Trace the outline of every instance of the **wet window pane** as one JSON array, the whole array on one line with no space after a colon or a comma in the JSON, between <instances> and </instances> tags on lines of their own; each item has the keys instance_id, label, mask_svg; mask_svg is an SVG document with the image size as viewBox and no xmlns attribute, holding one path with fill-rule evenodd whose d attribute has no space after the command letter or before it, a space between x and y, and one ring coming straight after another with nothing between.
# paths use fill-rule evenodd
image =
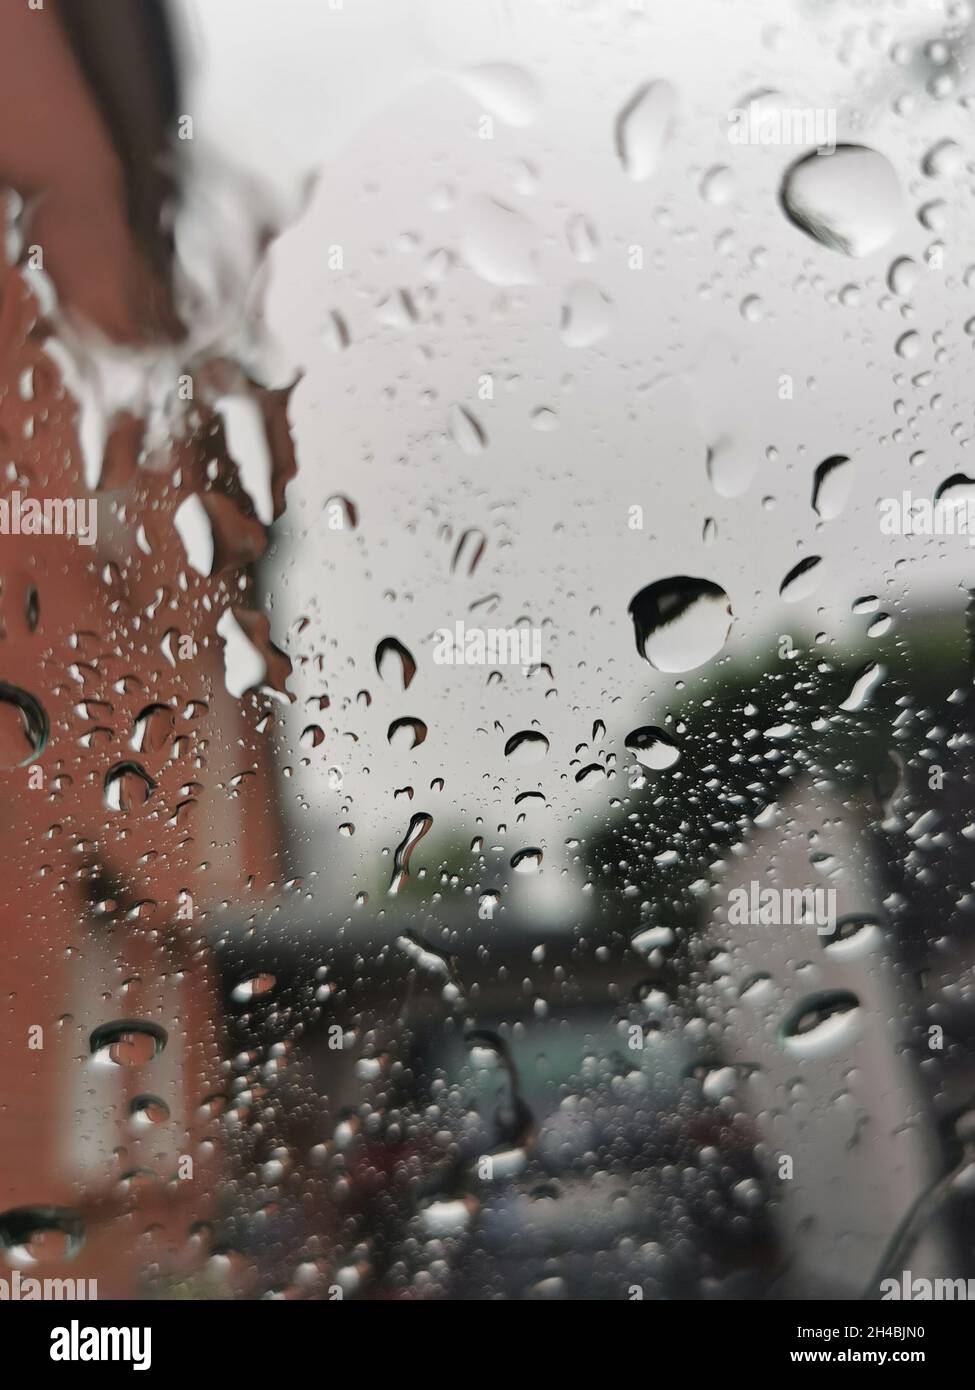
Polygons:
<instances>
[{"instance_id":1,"label":"wet window pane","mask_svg":"<svg viewBox=\"0 0 975 1390\"><path fill-rule=\"evenodd\" d=\"M7 1282L70 1280L88 1297L160 1300L856 1300L919 1281L975 1280L975 991L971 371L975 324L969 4L655 4L632 1L182 0L168 7L25 6L0 19L4 256L0 288L0 744L7 840L0 953L0 1273Z\"/></svg>"}]
</instances>

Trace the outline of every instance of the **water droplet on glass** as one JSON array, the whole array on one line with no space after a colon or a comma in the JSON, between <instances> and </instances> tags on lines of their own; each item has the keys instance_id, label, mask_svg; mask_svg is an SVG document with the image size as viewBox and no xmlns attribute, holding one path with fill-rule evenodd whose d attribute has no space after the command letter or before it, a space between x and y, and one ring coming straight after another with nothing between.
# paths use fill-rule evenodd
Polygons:
<instances>
[{"instance_id":1,"label":"water droplet on glass","mask_svg":"<svg viewBox=\"0 0 975 1390\"><path fill-rule=\"evenodd\" d=\"M249 1003L268 994L273 990L276 983L276 978L273 974L261 973L239 982L231 992L231 999L236 1003Z\"/></svg>"},{"instance_id":2,"label":"water droplet on glass","mask_svg":"<svg viewBox=\"0 0 975 1390\"><path fill-rule=\"evenodd\" d=\"M828 458L818 465L815 473L812 502L813 508L823 520L832 520L839 516L845 507L853 483L853 471L851 459L842 455L836 455Z\"/></svg>"},{"instance_id":3,"label":"water droplet on glass","mask_svg":"<svg viewBox=\"0 0 975 1390\"><path fill-rule=\"evenodd\" d=\"M455 79L476 101L506 124L516 128L526 127L535 120L540 102L540 91L538 83L531 73L516 65L507 63L491 63L467 69L453 74Z\"/></svg>"},{"instance_id":4,"label":"water droplet on glass","mask_svg":"<svg viewBox=\"0 0 975 1390\"><path fill-rule=\"evenodd\" d=\"M680 759L680 751L675 741L661 728L650 726L644 726L634 730L627 735L625 741L626 748L635 755L639 762L644 766L653 770L664 770L675 765Z\"/></svg>"},{"instance_id":5,"label":"water droplet on glass","mask_svg":"<svg viewBox=\"0 0 975 1390\"><path fill-rule=\"evenodd\" d=\"M381 640L375 649L375 664L377 672L384 682L395 684L397 688L404 690L408 689L416 673L416 663L411 653L397 638L389 636Z\"/></svg>"},{"instance_id":6,"label":"water droplet on glass","mask_svg":"<svg viewBox=\"0 0 975 1390\"><path fill-rule=\"evenodd\" d=\"M533 284L536 279L535 265L538 249L538 235L530 220L522 214L491 198L481 196L472 201L462 241L462 252L467 265L487 283L500 286Z\"/></svg>"},{"instance_id":7,"label":"water droplet on glass","mask_svg":"<svg viewBox=\"0 0 975 1390\"><path fill-rule=\"evenodd\" d=\"M417 812L411 819L405 836L397 847L394 857L394 866L389 891L389 895L396 895L401 891L409 876L409 863L414 850L433 825L433 818L426 812Z\"/></svg>"},{"instance_id":8,"label":"water droplet on glass","mask_svg":"<svg viewBox=\"0 0 975 1390\"><path fill-rule=\"evenodd\" d=\"M503 753L517 765L531 765L543 761L549 750L549 740L542 734L536 731L524 730L513 735L507 740Z\"/></svg>"},{"instance_id":9,"label":"water droplet on glass","mask_svg":"<svg viewBox=\"0 0 975 1390\"><path fill-rule=\"evenodd\" d=\"M706 466L708 477L716 493L721 497L728 498L739 496L747 490L754 478L759 466L759 459L755 454L743 447L736 445L731 439L723 436L707 449Z\"/></svg>"},{"instance_id":10,"label":"water droplet on glass","mask_svg":"<svg viewBox=\"0 0 975 1390\"><path fill-rule=\"evenodd\" d=\"M143 1094L133 1098L129 1105L129 1112L135 1128L144 1128L165 1124L170 1119L170 1109L164 1100L155 1095Z\"/></svg>"},{"instance_id":11,"label":"water droplet on glass","mask_svg":"<svg viewBox=\"0 0 975 1390\"><path fill-rule=\"evenodd\" d=\"M894 236L903 211L902 193L894 168L885 156L864 146L840 145L831 153L821 154L814 152L801 157L784 174L781 193L782 204L791 221L821 245L852 257L865 257L881 249Z\"/></svg>"},{"instance_id":12,"label":"water droplet on glass","mask_svg":"<svg viewBox=\"0 0 975 1390\"><path fill-rule=\"evenodd\" d=\"M850 1043L855 1035L859 1024L859 999L851 991L838 989L816 993L806 998L791 1011L781 1027L781 1037L786 1049L798 1057L813 1058L825 1056Z\"/></svg>"},{"instance_id":13,"label":"water droplet on glass","mask_svg":"<svg viewBox=\"0 0 975 1390\"><path fill-rule=\"evenodd\" d=\"M80 1214L68 1208L55 1206L24 1206L0 1212L0 1245L9 1264L14 1266L53 1263L72 1258L80 1251L85 1239L85 1222Z\"/></svg>"},{"instance_id":14,"label":"water droplet on glass","mask_svg":"<svg viewBox=\"0 0 975 1390\"><path fill-rule=\"evenodd\" d=\"M710 204L718 206L728 203L734 195L735 189L735 176L731 169L723 165L716 165L707 170L701 180L700 190L702 198Z\"/></svg>"},{"instance_id":15,"label":"water droplet on glass","mask_svg":"<svg viewBox=\"0 0 975 1390\"><path fill-rule=\"evenodd\" d=\"M488 443L487 435L482 426L472 412L458 405L450 407L448 425L451 436L460 449L469 456L475 456L484 451Z\"/></svg>"},{"instance_id":16,"label":"water droplet on glass","mask_svg":"<svg viewBox=\"0 0 975 1390\"><path fill-rule=\"evenodd\" d=\"M140 1067L149 1062L166 1048L167 1036L165 1030L155 1023L143 1020L119 1020L99 1026L90 1035L89 1046L93 1061L98 1066Z\"/></svg>"},{"instance_id":17,"label":"water droplet on glass","mask_svg":"<svg viewBox=\"0 0 975 1390\"><path fill-rule=\"evenodd\" d=\"M637 650L653 667L664 672L680 672L692 670L714 657L724 645L731 627L733 617L728 596L720 586L708 580L683 576L675 576L654 583L641 590L630 603L629 610L634 622Z\"/></svg>"},{"instance_id":18,"label":"water droplet on glass","mask_svg":"<svg viewBox=\"0 0 975 1390\"><path fill-rule=\"evenodd\" d=\"M617 152L627 174L635 181L644 181L656 171L673 125L676 113L676 90L664 79L645 84L635 92L618 116L615 131Z\"/></svg>"},{"instance_id":19,"label":"water droplet on glass","mask_svg":"<svg viewBox=\"0 0 975 1390\"><path fill-rule=\"evenodd\" d=\"M510 864L514 871L521 874L529 874L536 873L540 868L543 858L543 852L541 848L535 847L528 847L517 852L511 857Z\"/></svg>"},{"instance_id":20,"label":"water droplet on glass","mask_svg":"<svg viewBox=\"0 0 975 1390\"><path fill-rule=\"evenodd\" d=\"M49 735L49 722L46 712L38 699L27 691L6 682L0 682L0 765L6 768L25 766L41 755L47 743Z\"/></svg>"},{"instance_id":21,"label":"water droplet on glass","mask_svg":"<svg viewBox=\"0 0 975 1390\"><path fill-rule=\"evenodd\" d=\"M390 745L399 750L410 750L417 747L426 740L428 730L426 724L420 719L413 717L401 717L390 723L387 733L387 738Z\"/></svg>"},{"instance_id":22,"label":"water droplet on glass","mask_svg":"<svg viewBox=\"0 0 975 1390\"><path fill-rule=\"evenodd\" d=\"M857 677L849 694L839 707L844 712L856 712L865 707L868 703L877 687L881 684L886 674L885 668L879 663L869 663Z\"/></svg>"},{"instance_id":23,"label":"water droplet on glass","mask_svg":"<svg viewBox=\"0 0 975 1390\"><path fill-rule=\"evenodd\" d=\"M610 300L598 287L588 282L580 282L568 287L562 309L561 338L566 347L581 348L591 346L607 334L612 323L612 308Z\"/></svg>"},{"instance_id":24,"label":"water droplet on glass","mask_svg":"<svg viewBox=\"0 0 975 1390\"><path fill-rule=\"evenodd\" d=\"M952 177L958 174L963 166L963 153L961 147L952 139L945 139L930 147L922 161L922 171L928 177Z\"/></svg>"},{"instance_id":25,"label":"water droplet on glass","mask_svg":"<svg viewBox=\"0 0 975 1390\"><path fill-rule=\"evenodd\" d=\"M822 577L821 556L810 556L803 559L790 570L781 583L779 593L785 602L797 602L805 599L815 592Z\"/></svg>"},{"instance_id":26,"label":"water droplet on glass","mask_svg":"<svg viewBox=\"0 0 975 1390\"><path fill-rule=\"evenodd\" d=\"M127 813L144 804L152 795L158 786L141 765L133 761L124 761L114 765L105 775L104 782L105 803L111 810L122 813Z\"/></svg>"},{"instance_id":27,"label":"water droplet on glass","mask_svg":"<svg viewBox=\"0 0 975 1390\"><path fill-rule=\"evenodd\" d=\"M891 292L903 298L909 295L916 286L918 279L918 269L916 263L908 256L897 258L889 267L887 279L888 286Z\"/></svg>"}]
</instances>

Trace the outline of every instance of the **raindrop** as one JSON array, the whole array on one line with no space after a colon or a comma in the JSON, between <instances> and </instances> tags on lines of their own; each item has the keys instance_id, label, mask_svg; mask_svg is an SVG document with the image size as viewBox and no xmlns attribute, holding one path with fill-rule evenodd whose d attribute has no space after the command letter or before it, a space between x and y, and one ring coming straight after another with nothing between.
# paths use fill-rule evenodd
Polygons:
<instances>
[{"instance_id":1,"label":"raindrop","mask_svg":"<svg viewBox=\"0 0 975 1390\"><path fill-rule=\"evenodd\" d=\"M377 303L375 314L377 321L384 326L408 331L413 328L418 321L417 308L412 296L406 290L397 290L385 296Z\"/></svg>"},{"instance_id":2,"label":"raindrop","mask_svg":"<svg viewBox=\"0 0 975 1390\"><path fill-rule=\"evenodd\" d=\"M599 763L592 763L580 769L575 775L575 782L587 788L600 784L606 777L606 771Z\"/></svg>"},{"instance_id":3,"label":"raindrop","mask_svg":"<svg viewBox=\"0 0 975 1390\"><path fill-rule=\"evenodd\" d=\"M138 763L131 761L123 761L112 766L105 775L104 782L105 804L113 811L127 813L144 804L156 790L157 784Z\"/></svg>"},{"instance_id":4,"label":"raindrop","mask_svg":"<svg viewBox=\"0 0 975 1390\"><path fill-rule=\"evenodd\" d=\"M821 556L808 556L790 570L781 583L779 593L785 602L795 602L805 599L815 592L822 576L821 569Z\"/></svg>"},{"instance_id":5,"label":"raindrop","mask_svg":"<svg viewBox=\"0 0 975 1390\"><path fill-rule=\"evenodd\" d=\"M375 649L375 664L377 672L382 680L387 683L393 683L404 691L409 688L416 673L416 663L411 653L397 638L389 636L381 640Z\"/></svg>"},{"instance_id":6,"label":"raindrop","mask_svg":"<svg viewBox=\"0 0 975 1390\"><path fill-rule=\"evenodd\" d=\"M781 193L783 209L795 225L823 246L856 258L867 256L880 249L892 239L902 214L902 193L894 168L885 156L864 146L840 145L831 153L814 152L803 156L789 167L784 176Z\"/></svg>"},{"instance_id":7,"label":"raindrop","mask_svg":"<svg viewBox=\"0 0 975 1390\"><path fill-rule=\"evenodd\" d=\"M953 177L961 171L963 163L962 150L956 142L950 139L944 139L930 148L922 160L922 171L928 177Z\"/></svg>"},{"instance_id":8,"label":"raindrop","mask_svg":"<svg viewBox=\"0 0 975 1390\"><path fill-rule=\"evenodd\" d=\"M409 876L409 863L414 850L433 825L433 819L428 813L418 812L411 818L406 834L395 851L393 872L389 889L389 895L396 895L401 891Z\"/></svg>"},{"instance_id":9,"label":"raindrop","mask_svg":"<svg viewBox=\"0 0 975 1390\"><path fill-rule=\"evenodd\" d=\"M646 726L634 730L626 736L625 745L628 750L633 753L642 765L653 770L664 770L673 766L679 761L681 754L676 742L660 727Z\"/></svg>"},{"instance_id":10,"label":"raindrop","mask_svg":"<svg viewBox=\"0 0 975 1390\"><path fill-rule=\"evenodd\" d=\"M628 610L633 618L637 650L656 669L665 672L680 672L692 670L714 657L722 648L729 634L733 618L728 596L720 586L708 580L683 576L676 576L653 583L642 590L632 599Z\"/></svg>"},{"instance_id":11,"label":"raindrop","mask_svg":"<svg viewBox=\"0 0 975 1390\"><path fill-rule=\"evenodd\" d=\"M231 999L236 1003L249 1003L270 993L276 984L276 978L273 974L265 973L260 973L238 983L231 992Z\"/></svg>"},{"instance_id":12,"label":"raindrop","mask_svg":"<svg viewBox=\"0 0 975 1390\"><path fill-rule=\"evenodd\" d=\"M916 286L918 279L918 269L916 263L909 257L900 257L893 262L888 270L887 283L891 292L902 298L908 296Z\"/></svg>"},{"instance_id":13,"label":"raindrop","mask_svg":"<svg viewBox=\"0 0 975 1390\"><path fill-rule=\"evenodd\" d=\"M93 1062L100 1066L117 1066L135 1068L146 1064L164 1050L167 1040L167 1035L164 1029L152 1022L141 1020L119 1020L99 1026L90 1035L89 1046Z\"/></svg>"},{"instance_id":14,"label":"raindrop","mask_svg":"<svg viewBox=\"0 0 975 1390\"><path fill-rule=\"evenodd\" d=\"M482 557L486 547L487 541L485 534L477 528L468 528L461 534L455 547L451 562L451 571L455 572L459 568L466 571L467 575L472 575L476 569Z\"/></svg>"},{"instance_id":15,"label":"raindrop","mask_svg":"<svg viewBox=\"0 0 975 1390\"><path fill-rule=\"evenodd\" d=\"M758 468L758 459L750 452L735 446L729 438L722 437L707 449L706 464L708 477L716 493L723 498L731 498L743 494L753 481Z\"/></svg>"},{"instance_id":16,"label":"raindrop","mask_svg":"<svg viewBox=\"0 0 975 1390\"><path fill-rule=\"evenodd\" d=\"M873 693L883 680L886 674L885 668L879 663L869 663L857 677L847 698L838 707L845 712L854 712L858 711L867 705Z\"/></svg>"},{"instance_id":17,"label":"raindrop","mask_svg":"<svg viewBox=\"0 0 975 1390\"><path fill-rule=\"evenodd\" d=\"M595 259L598 251L598 238L593 224L581 213L569 219L566 234L570 251L581 264L589 263Z\"/></svg>"},{"instance_id":18,"label":"raindrop","mask_svg":"<svg viewBox=\"0 0 975 1390\"><path fill-rule=\"evenodd\" d=\"M157 1096L149 1094L144 1094L135 1097L130 1103L129 1108L130 1115L135 1125L140 1128L145 1128L166 1123L170 1117L170 1110L166 1102Z\"/></svg>"},{"instance_id":19,"label":"raindrop","mask_svg":"<svg viewBox=\"0 0 975 1390\"><path fill-rule=\"evenodd\" d=\"M828 458L818 465L815 473L812 502L813 508L823 520L832 520L839 516L845 507L853 483L853 473L851 460L847 456L836 455Z\"/></svg>"},{"instance_id":20,"label":"raindrop","mask_svg":"<svg viewBox=\"0 0 975 1390\"><path fill-rule=\"evenodd\" d=\"M849 914L838 919L833 930L821 937L823 947L832 956L847 959L858 958L871 952L883 943L883 933L880 921L876 916L869 914Z\"/></svg>"},{"instance_id":21,"label":"raindrop","mask_svg":"<svg viewBox=\"0 0 975 1390\"><path fill-rule=\"evenodd\" d=\"M525 69L509 63L490 63L452 74L457 82L480 104L506 124L516 128L526 127L535 120L540 102L540 90L536 79Z\"/></svg>"},{"instance_id":22,"label":"raindrop","mask_svg":"<svg viewBox=\"0 0 975 1390\"><path fill-rule=\"evenodd\" d=\"M718 206L726 204L734 196L735 188L735 177L733 173L726 165L716 165L706 171L701 181L700 190L702 198L710 204Z\"/></svg>"},{"instance_id":23,"label":"raindrop","mask_svg":"<svg viewBox=\"0 0 975 1390\"><path fill-rule=\"evenodd\" d=\"M504 754L517 765L532 765L544 760L549 750L549 740L542 734L536 731L526 730L512 735L505 744Z\"/></svg>"},{"instance_id":24,"label":"raindrop","mask_svg":"<svg viewBox=\"0 0 975 1390\"><path fill-rule=\"evenodd\" d=\"M558 417L554 411L546 407L539 407L531 413L531 426L539 432L552 432L558 428Z\"/></svg>"},{"instance_id":25,"label":"raindrop","mask_svg":"<svg viewBox=\"0 0 975 1390\"><path fill-rule=\"evenodd\" d=\"M473 271L489 284L500 286L532 284L536 279L537 233L529 218L495 200L481 196L472 202L469 219L462 240L462 250L465 261Z\"/></svg>"},{"instance_id":26,"label":"raindrop","mask_svg":"<svg viewBox=\"0 0 975 1390\"><path fill-rule=\"evenodd\" d=\"M42 754L49 738L49 721L45 710L37 698L19 687L0 681L0 754L0 765L6 768L25 766Z\"/></svg>"},{"instance_id":27,"label":"raindrop","mask_svg":"<svg viewBox=\"0 0 975 1390\"><path fill-rule=\"evenodd\" d=\"M68 1208L53 1206L25 1206L0 1212L0 1246L4 1251L8 1262L13 1265L55 1262L73 1258L85 1242L85 1222L80 1214Z\"/></svg>"},{"instance_id":28,"label":"raindrop","mask_svg":"<svg viewBox=\"0 0 975 1390\"><path fill-rule=\"evenodd\" d=\"M580 282L568 287L562 309L561 336L564 345L574 348L583 348L593 345L608 333L612 319L611 301L598 287L589 282Z\"/></svg>"},{"instance_id":29,"label":"raindrop","mask_svg":"<svg viewBox=\"0 0 975 1390\"><path fill-rule=\"evenodd\" d=\"M136 717L130 744L134 751L152 754L162 751L175 730L175 717L169 706L157 702L143 708Z\"/></svg>"},{"instance_id":30,"label":"raindrop","mask_svg":"<svg viewBox=\"0 0 975 1390\"><path fill-rule=\"evenodd\" d=\"M451 436L460 449L469 456L476 456L485 450L488 444L487 434L472 412L461 406L455 405L449 409L448 425Z\"/></svg>"},{"instance_id":31,"label":"raindrop","mask_svg":"<svg viewBox=\"0 0 975 1390\"><path fill-rule=\"evenodd\" d=\"M859 998L848 990L830 990L811 995L799 1003L786 1018L781 1029L781 1038L786 1048L795 1055L807 1058L822 1057L849 1043L857 1029L859 1021Z\"/></svg>"},{"instance_id":32,"label":"raindrop","mask_svg":"<svg viewBox=\"0 0 975 1390\"><path fill-rule=\"evenodd\" d=\"M328 316L323 334L323 342L327 349L334 353L340 353L348 348L351 340L347 323L342 314L333 310Z\"/></svg>"},{"instance_id":33,"label":"raindrop","mask_svg":"<svg viewBox=\"0 0 975 1390\"><path fill-rule=\"evenodd\" d=\"M410 750L417 747L426 740L428 730L426 724L422 720L412 717L402 717L393 721L389 726L387 733L387 739L390 745L399 750L405 749Z\"/></svg>"},{"instance_id":34,"label":"raindrop","mask_svg":"<svg viewBox=\"0 0 975 1390\"><path fill-rule=\"evenodd\" d=\"M657 169L666 143L670 135L676 113L676 91L666 80L658 80L640 87L618 115L615 132L617 152L627 174L635 181L642 181L650 177Z\"/></svg>"},{"instance_id":35,"label":"raindrop","mask_svg":"<svg viewBox=\"0 0 975 1390\"><path fill-rule=\"evenodd\" d=\"M540 868L543 858L543 852L541 848L535 847L528 847L517 852L511 857L510 864L512 869L517 873L528 874L537 872Z\"/></svg>"},{"instance_id":36,"label":"raindrop","mask_svg":"<svg viewBox=\"0 0 975 1390\"><path fill-rule=\"evenodd\" d=\"M895 344L895 350L898 356L906 360L914 360L921 352L921 336L915 331L911 330L899 336Z\"/></svg>"}]
</instances>

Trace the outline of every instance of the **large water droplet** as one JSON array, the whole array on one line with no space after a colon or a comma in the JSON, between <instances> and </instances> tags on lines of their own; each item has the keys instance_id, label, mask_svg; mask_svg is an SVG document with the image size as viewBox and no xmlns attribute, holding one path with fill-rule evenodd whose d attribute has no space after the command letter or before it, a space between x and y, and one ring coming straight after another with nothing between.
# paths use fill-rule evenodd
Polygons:
<instances>
[{"instance_id":1,"label":"large water droplet","mask_svg":"<svg viewBox=\"0 0 975 1390\"><path fill-rule=\"evenodd\" d=\"M612 308L610 300L591 282L580 282L568 287L562 309L561 336L564 345L575 348L584 348L596 343L608 333L612 319Z\"/></svg>"},{"instance_id":2,"label":"large water droplet","mask_svg":"<svg viewBox=\"0 0 975 1390\"><path fill-rule=\"evenodd\" d=\"M745 492L753 480L759 465L759 458L748 449L737 445L727 437L721 437L707 450L706 465L709 479L716 493L721 497L730 498L738 496Z\"/></svg>"},{"instance_id":3,"label":"large water droplet","mask_svg":"<svg viewBox=\"0 0 975 1390\"><path fill-rule=\"evenodd\" d=\"M139 1067L149 1062L165 1048L167 1037L165 1030L155 1023L144 1020L117 1020L97 1027L90 1035L89 1046L94 1064L101 1066Z\"/></svg>"},{"instance_id":4,"label":"large water droplet","mask_svg":"<svg viewBox=\"0 0 975 1390\"><path fill-rule=\"evenodd\" d=\"M821 154L814 152L799 159L785 172L781 193L782 204L791 222L824 246L856 258L871 255L888 243L895 233L903 208L901 188L893 167L885 156L864 146L840 145L831 153Z\"/></svg>"},{"instance_id":5,"label":"large water droplet","mask_svg":"<svg viewBox=\"0 0 975 1390\"><path fill-rule=\"evenodd\" d=\"M549 740L539 732L531 730L525 730L512 735L505 744L504 754L517 765L531 765L543 761L549 750Z\"/></svg>"},{"instance_id":6,"label":"large water droplet","mask_svg":"<svg viewBox=\"0 0 975 1390\"><path fill-rule=\"evenodd\" d=\"M418 812L411 818L406 834L395 851L393 872L389 890L389 895L396 895L401 891L409 876L409 863L416 846L429 831L433 824L433 818L428 813Z\"/></svg>"},{"instance_id":7,"label":"large water droplet","mask_svg":"<svg viewBox=\"0 0 975 1390\"><path fill-rule=\"evenodd\" d=\"M386 637L378 643L375 653L375 662L377 673L384 682L393 682L404 690L408 689L416 673L416 662L407 648L396 637Z\"/></svg>"},{"instance_id":8,"label":"large water droplet","mask_svg":"<svg viewBox=\"0 0 975 1390\"><path fill-rule=\"evenodd\" d=\"M387 738L390 745L399 750L410 750L417 747L425 741L428 733L426 724L421 720L415 717L402 717L391 722L388 729Z\"/></svg>"},{"instance_id":9,"label":"large water droplet","mask_svg":"<svg viewBox=\"0 0 975 1390\"><path fill-rule=\"evenodd\" d=\"M808 556L798 563L787 573L780 586L780 596L787 602L795 602L803 600L815 592L822 576L820 556Z\"/></svg>"},{"instance_id":10,"label":"large water droplet","mask_svg":"<svg viewBox=\"0 0 975 1390\"><path fill-rule=\"evenodd\" d=\"M675 576L651 584L639 592L630 603L629 610L634 622L637 650L652 665L662 672L682 672L694 669L715 656L722 649L730 630L733 617L728 596L720 586L708 580L683 576Z\"/></svg>"},{"instance_id":11,"label":"large water droplet","mask_svg":"<svg viewBox=\"0 0 975 1390\"><path fill-rule=\"evenodd\" d=\"M670 135L676 112L676 92L672 85L664 80L654 81L639 88L619 114L616 124L616 148L624 168L632 180L642 181L650 177L658 167L664 147Z\"/></svg>"},{"instance_id":12,"label":"large water droplet","mask_svg":"<svg viewBox=\"0 0 975 1390\"><path fill-rule=\"evenodd\" d=\"M0 1214L0 1247L11 1265L28 1265L72 1259L82 1247L85 1237L85 1224L80 1214L68 1208L53 1206L26 1206L6 1210Z\"/></svg>"},{"instance_id":13,"label":"large water droplet","mask_svg":"<svg viewBox=\"0 0 975 1390\"><path fill-rule=\"evenodd\" d=\"M231 999L236 1003L248 1003L270 993L276 984L276 978L273 974L261 973L239 982L231 992Z\"/></svg>"},{"instance_id":14,"label":"large water droplet","mask_svg":"<svg viewBox=\"0 0 975 1390\"><path fill-rule=\"evenodd\" d=\"M171 707L158 703L153 703L143 708L135 718L131 746L135 751L153 754L160 752L174 732L175 726L175 717Z\"/></svg>"},{"instance_id":15,"label":"large water droplet","mask_svg":"<svg viewBox=\"0 0 975 1390\"><path fill-rule=\"evenodd\" d=\"M543 850L538 847L527 847L517 852L511 857L510 864L514 871L521 874L537 873L543 860Z\"/></svg>"},{"instance_id":16,"label":"large water droplet","mask_svg":"<svg viewBox=\"0 0 975 1390\"><path fill-rule=\"evenodd\" d=\"M540 100L539 86L532 74L520 67L506 63L493 63L471 68L454 74L455 80L480 104L506 124L518 128L529 126L536 117Z\"/></svg>"},{"instance_id":17,"label":"large water droplet","mask_svg":"<svg viewBox=\"0 0 975 1390\"><path fill-rule=\"evenodd\" d=\"M105 774L104 785L105 802L110 809L117 812L126 813L144 804L151 796L156 789L157 784L139 764L133 761L125 761L116 764Z\"/></svg>"},{"instance_id":18,"label":"large water droplet","mask_svg":"<svg viewBox=\"0 0 975 1390\"><path fill-rule=\"evenodd\" d=\"M535 264L538 239L536 230L527 217L495 200L482 196L472 201L468 223L463 236L462 247L464 258L472 270L489 284L500 286L531 284L536 280Z\"/></svg>"},{"instance_id":19,"label":"large water droplet","mask_svg":"<svg viewBox=\"0 0 975 1390\"><path fill-rule=\"evenodd\" d=\"M680 758L680 751L675 741L661 728L650 726L644 726L634 730L626 736L625 745L645 767L655 770L664 770L676 764Z\"/></svg>"},{"instance_id":20,"label":"large water droplet","mask_svg":"<svg viewBox=\"0 0 975 1390\"><path fill-rule=\"evenodd\" d=\"M840 709L847 712L857 712L868 704L875 690L882 682L886 674L886 668L881 663L869 663L855 680L850 693L840 705Z\"/></svg>"},{"instance_id":21,"label":"large water droplet","mask_svg":"<svg viewBox=\"0 0 975 1390\"><path fill-rule=\"evenodd\" d=\"M153 1126L165 1124L170 1118L170 1109L164 1100L157 1096L150 1094L137 1095L130 1103L129 1110L134 1127L138 1129L147 1129Z\"/></svg>"},{"instance_id":22,"label":"large water droplet","mask_svg":"<svg viewBox=\"0 0 975 1390\"><path fill-rule=\"evenodd\" d=\"M797 1056L809 1058L826 1056L851 1040L857 1029L860 1015L859 1001L856 995L846 990L829 990L809 996L794 1008L784 1021L781 1030L781 1039L788 1050Z\"/></svg>"},{"instance_id":23,"label":"large water droplet","mask_svg":"<svg viewBox=\"0 0 975 1390\"><path fill-rule=\"evenodd\" d=\"M831 520L840 515L846 505L853 482L852 462L847 456L836 455L828 458L818 465L815 475L812 502L813 507L822 519Z\"/></svg>"},{"instance_id":24,"label":"large water droplet","mask_svg":"<svg viewBox=\"0 0 975 1390\"><path fill-rule=\"evenodd\" d=\"M485 430L472 412L457 404L450 408L448 419L448 427L453 440L464 453L470 456L476 456L486 449L488 442Z\"/></svg>"},{"instance_id":25,"label":"large water droplet","mask_svg":"<svg viewBox=\"0 0 975 1390\"><path fill-rule=\"evenodd\" d=\"M822 937L822 945L829 955L850 960L869 954L883 943L883 930L879 919L874 914L847 914L837 921L832 932Z\"/></svg>"},{"instance_id":26,"label":"large water droplet","mask_svg":"<svg viewBox=\"0 0 975 1390\"><path fill-rule=\"evenodd\" d=\"M27 765L43 752L49 736L49 722L46 712L38 699L27 691L0 680L0 766L9 768Z\"/></svg>"}]
</instances>

